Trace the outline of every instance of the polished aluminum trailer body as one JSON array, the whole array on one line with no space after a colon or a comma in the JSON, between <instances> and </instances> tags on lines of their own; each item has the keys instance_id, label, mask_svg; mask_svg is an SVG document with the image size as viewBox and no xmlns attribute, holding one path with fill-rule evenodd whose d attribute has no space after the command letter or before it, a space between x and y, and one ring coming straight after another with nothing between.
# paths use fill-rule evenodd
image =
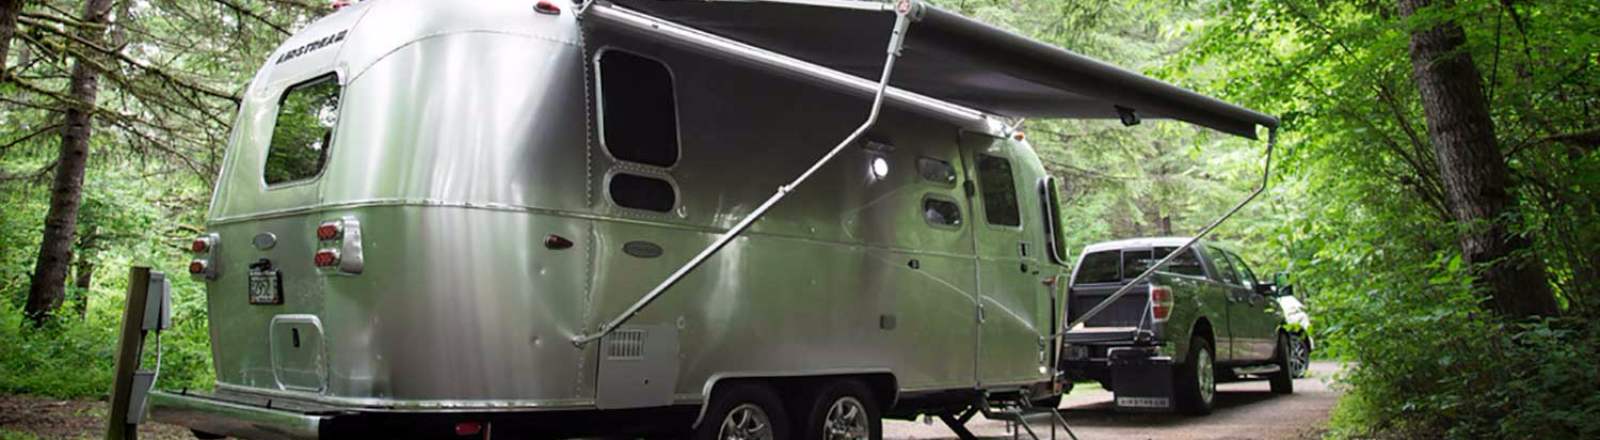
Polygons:
<instances>
[{"instance_id":1,"label":"polished aluminum trailer body","mask_svg":"<svg viewBox=\"0 0 1600 440\"><path fill-rule=\"evenodd\" d=\"M1053 280L1066 269L1051 257L1046 173L1038 157L999 115L898 87L888 89L878 123L746 231L622 326L593 343L581 343L725 232L866 118L876 83L838 68L788 56L616 4L558 5L554 14L529 0L486 1L378 0L347 7L300 30L261 68L244 97L208 217L204 265L218 393L205 398L170 392L155 395L154 417L207 431L266 438L317 437L327 414L357 412L437 414L702 407L719 383L741 378L853 376L878 387L884 405L947 392L1048 394L1054 374L1052 335L1060 323ZM601 61L614 52L657 63L669 71L676 139L668 161L620 160L605 138L635 120L607 120ZM315 173L273 184L263 173L286 95L321 79L337 81L337 109ZM282 292L276 303L256 304L251 285L271 273ZM635 190L651 193L650 203L618 202ZM313 256L332 250L337 263L319 268ZM337 225L337 238L318 237L320 226ZM656 187L628 189L643 177Z\"/></svg>"}]
</instances>

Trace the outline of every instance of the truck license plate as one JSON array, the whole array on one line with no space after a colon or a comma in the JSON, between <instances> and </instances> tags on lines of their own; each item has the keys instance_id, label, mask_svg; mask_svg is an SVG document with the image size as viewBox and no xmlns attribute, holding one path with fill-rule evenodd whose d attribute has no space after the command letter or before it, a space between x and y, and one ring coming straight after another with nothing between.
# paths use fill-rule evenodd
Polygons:
<instances>
[{"instance_id":1,"label":"truck license plate","mask_svg":"<svg viewBox=\"0 0 1600 440\"><path fill-rule=\"evenodd\" d=\"M282 304L283 298L280 273L274 269L251 269L249 273L248 286L248 297L250 304L263 305Z\"/></svg>"}]
</instances>

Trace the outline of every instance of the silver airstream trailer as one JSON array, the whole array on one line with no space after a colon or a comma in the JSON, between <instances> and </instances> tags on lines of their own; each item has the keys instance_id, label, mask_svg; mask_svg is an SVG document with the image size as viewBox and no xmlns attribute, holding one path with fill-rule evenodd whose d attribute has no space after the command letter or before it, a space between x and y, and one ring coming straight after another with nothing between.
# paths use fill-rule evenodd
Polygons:
<instances>
[{"instance_id":1,"label":"silver airstream trailer","mask_svg":"<svg viewBox=\"0 0 1600 440\"><path fill-rule=\"evenodd\" d=\"M1014 129L1020 118L1174 118L1249 137L1275 119L1003 31L914 0L890 4L838 0L762 1L371 0L346 7L301 29L268 59L247 90L190 272L207 284L216 390L165 390L151 396L153 419L192 427L197 434L266 439L353 437L559 437L608 434L679 435L722 439L879 438L882 417L941 416L965 437L956 414L1003 401L1045 400L1059 393L1054 362L1061 266L1053 187L1039 159Z\"/></svg>"}]
</instances>

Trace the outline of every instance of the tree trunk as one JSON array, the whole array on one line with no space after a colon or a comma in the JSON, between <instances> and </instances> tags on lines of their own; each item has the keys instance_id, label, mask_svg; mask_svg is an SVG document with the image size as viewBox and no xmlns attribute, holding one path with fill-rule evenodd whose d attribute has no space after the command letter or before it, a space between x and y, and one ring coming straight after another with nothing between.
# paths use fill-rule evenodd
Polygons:
<instances>
[{"instance_id":1,"label":"tree trunk","mask_svg":"<svg viewBox=\"0 0 1600 440\"><path fill-rule=\"evenodd\" d=\"M74 283L78 297L74 303L75 311L80 319L86 318L87 311L89 304L90 294L90 290L92 283L92 279L96 266L88 257L86 252L78 256L76 266L76 278Z\"/></svg>"},{"instance_id":2,"label":"tree trunk","mask_svg":"<svg viewBox=\"0 0 1600 440\"><path fill-rule=\"evenodd\" d=\"M0 82L4 82L10 45L17 26L17 20L22 8L22 0L0 0Z\"/></svg>"},{"instance_id":3,"label":"tree trunk","mask_svg":"<svg viewBox=\"0 0 1600 440\"><path fill-rule=\"evenodd\" d=\"M99 73L80 58L75 61L71 75L69 96L76 102L70 102L64 117L60 146L43 236L31 282L25 313L35 326L41 325L60 307L64 294L65 283L72 261L72 247L88 158L93 119L93 108L98 92ZM91 24L105 25L109 23L109 12L114 0L85 0L81 21ZM94 28L85 26L78 29L78 34L87 41L97 43L103 40L103 26ZM93 54L94 49L82 48L82 53Z\"/></svg>"},{"instance_id":4,"label":"tree trunk","mask_svg":"<svg viewBox=\"0 0 1600 440\"><path fill-rule=\"evenodd\" d=\"M1508 191L1509 170L1500 151L1488 105L1482 91L1480 74L1466 48L1466 32L1458 22L1444 20L1413 29L1410 48L1414 79L1420 92L1429 136L1444 183L1453 218L1465 227L1460 238L1464 261L1483 267L1476 284L1490 295L1490 305L1500 314L1511 317L1553 316L1559 312L1542 262L1530 255L1531 239L1510 231L1506 218L1516 207L1515 195ZM1410 19L1417 11L1432 5L1434 0L1398 0L1402 16ZM1438 8L1451 8L1451 0L1440 0Z\"/></svg>"}]
</instances>

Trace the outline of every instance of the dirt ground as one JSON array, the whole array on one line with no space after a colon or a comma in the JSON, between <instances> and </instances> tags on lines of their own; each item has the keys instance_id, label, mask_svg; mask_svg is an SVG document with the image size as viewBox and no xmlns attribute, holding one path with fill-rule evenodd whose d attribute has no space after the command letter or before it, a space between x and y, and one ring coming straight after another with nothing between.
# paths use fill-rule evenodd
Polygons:
<instances>
[{"instance_id":1,"label":"dirt ground","mask_svg":"<svg viewBox=\"0 0 1600 440\"><path fill-rule=\"evenodd\" d=\"M1128 439L1149 440L1309 440L1320 438L1339 393L1329 387L1328 378L1339 368L1334 362L1313 362L1311 377L1295 380L1295 393L1291 395L1273 395L1266 381L1255 381L1219 384L1214 414L1198 417L1173 414L1137 414L1116 412L1113 408L1113 394L1097 388L1070 393L1063 401L1061 412L1080 440ZM931 425L918 422L885 421L885 440L901 440L956 439L948 428L936 421ZM1012 437L1004 422L984 420L980 415L967 425L975 434L985 439L1007 439ZM1048 439L1049 424L1043 419L1031 424ZM1056 439L1068 439L1059 430ZM1027 439L1024 431L1019 438Z\"/></svg>"},{"instance_id":2,"label":"dirt ground","mask_svg":"<svg viewBox=\"0 0 1600 440\"><path fill-rule=\"evenodd\" d=\"M107 402L79 400L59 400L28 396L0 395L0 439L102 439L106 431ZM194 438L187 429L172 425L151 423L140 426L139 438L144 439L167 440L189 440Z\"/></svg>"}]
</instances>

